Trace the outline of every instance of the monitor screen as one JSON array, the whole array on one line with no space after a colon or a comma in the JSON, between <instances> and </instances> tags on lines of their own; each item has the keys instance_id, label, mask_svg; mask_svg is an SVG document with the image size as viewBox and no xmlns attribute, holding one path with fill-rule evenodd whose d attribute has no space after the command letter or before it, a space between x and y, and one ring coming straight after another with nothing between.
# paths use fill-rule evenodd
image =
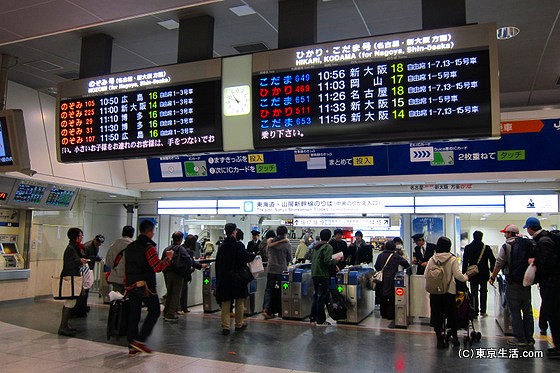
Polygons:
<instances>
[{"instance_id":1,"label":"monitor screen","mask_svg":"<svg viewBox=\"0 0 560 373\"><path fill-rule=\"evenodd\" d=\"M72 204L77 193L77 189L61 188L56 186L52 186L47 196L45 203L48 207L71 207L71 203Z\"/></svg>"},{"instance_id":2,"label":"monitor screen","mask_svg":"<svg viewBox=\"0 0 560 373\"><path fill-rule=\"evenodd\" d=\"M25 125L22 110L4 110L0 112L0 172L28 170L30 167L29 154L27 145L27 141L25 133Z\"/></svg>"},{"instance_id":3,"label":"monitor screen","mask_svg":"<svg viewBox=\"0 0 560 373\"><path fill-rule=\"evenodd\" d=\"M27 182L21 181L17 187L13 196L12 200L16 205L19 204L34 206L39 206L47 189L47 185L33 182Z\"/></svg>"}]
</instances>

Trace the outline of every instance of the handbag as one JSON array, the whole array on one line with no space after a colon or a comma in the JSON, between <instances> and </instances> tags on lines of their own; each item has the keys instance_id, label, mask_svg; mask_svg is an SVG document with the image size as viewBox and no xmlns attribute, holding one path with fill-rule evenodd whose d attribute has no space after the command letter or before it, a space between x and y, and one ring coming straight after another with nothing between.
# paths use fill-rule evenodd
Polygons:
<instances>
[{"instance_id":1,"label":"handbag","mask_svg":"<svg viewBox=\"0 0 560 373\"><path fill-rule=\"evenodd\" d=\"M260 273L264 272L264 267L262 261L261 255L257 255L254 260L248 263L248 266L252 274L252 275L256 275Z\"/></svg>"},{"instance_id":2,"label":"handbag","mask_svg":"<svg viewBox=\"0 0 560 373\"><path fill-rule=\"evenodd\" d=\"M530 264L527 268L524 275L523 281L523 285L524 287L528 287L534 284L536 272L536 267L534 264Z\"/></svg>"},{"instance_id":3,"label":"handbag","mask_svg":"<svg viewBox=\"0 0 560 373\"><path fill-rule=\"evenodd\" d=\"M383 271L393 254L390 254L381 270L376 272L371 279L371 280L373 283L371 285L373 290L374 288L375 290L376 285L382 283L383 279Z\"/></svg>"},{"instance_id":4,"label":"handbag","mask_svg":"<svg viewBox=\"0 0 560 373\"><path fill-rule=\"evenodd\" d=\"M483 255L486 250L486 246L484 246L480 254L476 264L468 266L466 272L467 276L471 277L478 274L479 272L478 265L480 262Z\"/></svg>"},{"instance_id":5,"label":"handbag","mask_svg":"<svg viewBox=\"0 0 560 373\"><path fill-rule=\"evenodd\" d=\"M77 299L82 291L82 276L52 276L52 288L53 298L56 300Z\"/></svg>"},{"instance_id":6,"label":"handbag","mask_svg":"<svg viewBox=\"0 0 560 373\"><path fill-rule=\"evenodd\" d=\"M254 279L254 277L251 271L247 265L243 265L243 266L236 268L233 269L232 274L233 281L244 286L246 285Z\"/></svg>"}]
</instances>

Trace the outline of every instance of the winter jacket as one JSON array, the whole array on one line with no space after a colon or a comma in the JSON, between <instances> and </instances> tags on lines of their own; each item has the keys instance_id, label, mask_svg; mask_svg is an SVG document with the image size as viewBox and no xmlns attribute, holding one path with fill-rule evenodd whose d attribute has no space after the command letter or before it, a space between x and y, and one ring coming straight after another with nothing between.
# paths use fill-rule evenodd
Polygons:
<instances>
[{"instance_id":1,"label":"winter jacket","mask_svg":"<svg viewBox=\"0 0 560 373\"><path fill-rule=\"evenodd\" d=\"M425 269L425 275L429 273L429 269L437 264L443 266L444 278L444 284L449 284L447 292L451 294L456 294L456 280L463 282L468 281L468 276L462 273L459 263L456 257L452 254L448 252L442 253L435 253L430 259Z\"/></svg>"},{"instance_id":2,"label":"winter jacket","mask_svg":"<svg viewBox=\"0 0 560 373\"><path fill-rule=\"evenodd\" d=\"M233 276L233 272L238 270L243 266L245 266L254 259L256 255L248 252L239 245L234 237L227 236L219 248L216 258L215 267L216 265L216 299L219 303L230 300L244 298L248 297L248 289L247 284L242 284L235 281Z\"/></svg>"},{"instance_id":3,"label":"winter jacket","mask_svg":"<svg viewBox=\"0 0 560 373\"><path fill-rule=\"evenodd\" d=\"M268 259L267 270L269 274L282 274L287 268L292 259L291 248L291 244L288 242L283 242L277 244L273 246L268 246L267 251ZM284 237L277 237L273 240L278 241L285 239Z\"/></svg>"},{"instance_id":4,"label":"winter jacket","mask_svg":"<svg viewBox=\"0 0 560 373\"><path fill-rule=\"evenodd\" d=\"M312 278L329 278L329 267L336 265L337 261L332 259L333 251L332 246L328 243L324 241L321 241L314 245L312 255L311 266Z\"/></svg>"},{"instance_id":5,"label":"winter jacket","mask_svg":"<svg viewBox=\"0 0 560 373\"><path fill-rule=\"evenodd\" d=\"M476 265L482 249L484 252L478 264L479 273L471 277L469 281L476 283L480 283L487 282L490 277L490 272L493 270L496 260L491 248L483 243L482 241L474 241L465 246L463 257L462 270L464 274L467 270L468 266L472 265Z\"/></svg>"}]
</instances>

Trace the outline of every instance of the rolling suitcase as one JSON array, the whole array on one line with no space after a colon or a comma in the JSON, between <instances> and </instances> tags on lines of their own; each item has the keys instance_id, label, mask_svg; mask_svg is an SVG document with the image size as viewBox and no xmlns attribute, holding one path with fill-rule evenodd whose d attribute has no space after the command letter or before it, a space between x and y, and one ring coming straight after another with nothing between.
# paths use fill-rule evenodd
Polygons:
<instances>
[{"instance_id":1,"label":"rolling suitcase","mask_svg":"<svg viewBox=\"0 0 560 373\"><path fill-rule=\"evenodd\" d=\"M127 332L128 322L129 306L129 302L127 298L122 298L124 299L115 300L111 302L109 309L109 313L107 327L107 338L109 341L111 337L115 337L118 340L122 336L126 336Z\"/></svg>"}]
</instances>

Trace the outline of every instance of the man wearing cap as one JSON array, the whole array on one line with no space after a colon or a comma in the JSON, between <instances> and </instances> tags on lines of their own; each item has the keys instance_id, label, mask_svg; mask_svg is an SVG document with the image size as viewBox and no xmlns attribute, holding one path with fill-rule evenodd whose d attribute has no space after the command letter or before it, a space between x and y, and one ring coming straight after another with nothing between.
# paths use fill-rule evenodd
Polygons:
<instances>
[{"instance_id":1,"label":"man wearing cap","mask_svg":"<svg viewBox=\"0 0 560 373\"><path fill-rule=\"evenodd\" d=\"M411 237L415 244L416 245L413 251L413 259L412 264L417 266L417 275L423 275L427 264L429 260L435 253L436 245L431 243L427 243L424 237L424 233L418 233Z\"/></svg>"},{"instance_id":2,"label":"man wearing cap","mask_svg":"<svg viewBox=\"0 0 560 373\"><path fill-rule=\"evenodd\" d=\"M499 250L494 269L489 281L492 286L499 271L502 270L505 275L507 284L506 289L506 297L507 305L511 315L512 323L512 329L514 338L507 340L508 344L519 347L532 346L535 342L533 337L534 329L534 325L531 300L531 287L523 287L523 278L528 265L529 258L532 257L533 246L533 242L526 238L519 236L519 228L513 224L508 224L500 232L504 233L506 241Z\"/></svg>"},{"instance_id":3,"label":"man wearing cap","mask_svg":"<svg viewBox=\"0 0 560 373\"><path fill-rule=\"evenodd\" d=\"M536 242L535 254L532 262L536 267L536 275L535 282L539 283L542 302L541 309L549 323L554 347L547 350L549 358L557 359L560 358L560 311L560 293L558 289L560 286L560 247L557 243L560 239L556 240L551 232L543 229L538 218L534 217L529 217L526 221L524 227Z\"/></svg>"},{"instance_id":4,"label":"man wearing cap","mask_svg":"<svg viewBox=\"0 0 560 373\"><path fill-rule=\"evenodd\" d=\"M99 248L105 241L104 235L99 234L94 237L94 239L89 241L84 244L84 249L85 257L89 260L88 264L90 268L90 270L94 270L95 262L99 262L103 259L98 255L99 251Z\"/></svg>"},{"instance_id":5,"label":"man wearing cap","mask_svg":"<svg viewBox=\"0 0 560 373\"><path fill-rule=\"evenodd\" d=\"M248 252L258 254L259 248L261 241L259 238L260 232L256 230L251 230L252 239L247 245L247 250Z\"/></svg>"}]
</instances>

